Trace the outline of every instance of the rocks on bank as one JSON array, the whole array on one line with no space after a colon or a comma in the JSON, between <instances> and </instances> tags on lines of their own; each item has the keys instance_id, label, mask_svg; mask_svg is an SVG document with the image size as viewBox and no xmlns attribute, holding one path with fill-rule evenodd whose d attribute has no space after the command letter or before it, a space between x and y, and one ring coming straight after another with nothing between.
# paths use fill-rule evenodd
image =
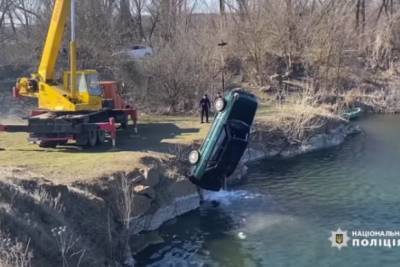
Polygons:
<instances>
[{"instance_id":1,"label":"rocks on bank","mask_svg":"<svg viewBox=\"0 0 400 267\"><path fill-rule=\"evenodd\" d=\"M285 158L289 158L314 151L339 145L344 142L346 137L353 134L359 133L361 130L358 126L353 124L338 117L332 118L319 118L325 122L320 124L315 128L310 128L311 130L304 137L297 139L283 134L281 128L273 128L265 123L260 123L257 127L261 130L257 130L246 154L243 160L247 161L262 158L267 159L276 157ZM251 156L251 154L256 154L256 156Z\"/></svg>"}]
</instances>

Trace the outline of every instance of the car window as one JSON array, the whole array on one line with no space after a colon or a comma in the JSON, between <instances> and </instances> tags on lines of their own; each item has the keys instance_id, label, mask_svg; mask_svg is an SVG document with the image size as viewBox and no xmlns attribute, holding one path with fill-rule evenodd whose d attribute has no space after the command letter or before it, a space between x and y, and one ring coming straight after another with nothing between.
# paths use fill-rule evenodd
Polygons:
<instances>
[{"instance_id":1,"label":"car window","mask_svg":"<svg viewBox=\"0 0 400 267\"><path fill-rule=\"evenodd\" d=\"M87 79L88 91L90 95L95 96L100 96L103 92L100 86L100 81L99 83L98 75L96 74L91 74L86 76Z\"/></svg>"},{"instance_id":2,"label":"car window","mask_svg":"<svg viewBox=\"0 0 400 267\"><path fill-rule=\"evenodd\" d=\"M76 79L78 83L78 86L79 92L84 93L82 92L87 92L87 87L86 76L81 74L78 74Z\"/></svg>"},{"instance_id":3,"label":"car window","mask_svg":"<svg viewBox=\"0 0 400 267\"><path fill-rule=\"evenodd\" d=\"M255 112L257 107L256 103L252 102L245 98L239 98L238 100L234 102L229 118L231 120L237 120L242 121L248 124L251 124L254 116L254 112Z\"/></svg>"},{"instance_id":4,"label":"car window","mask_svg":"<svg viewBox=\"0 0 400 267\"><path fill-rule=\"evenodd\" d=\"M217 162L228 140L228 138L225 127L224 127L215 145L215 147L211 155L210 160L213 163Z\"/></svg>"},{"instance_id":5,"label":"car window","mask_svg":"<svg viewBox=\"0 0 400 267\"><path fill-rule=\"evenodd\" d=\"M249 126L245 123L241 121L231 120L228 124L231 135L233 139L240 139L238 140L248 141L249 131Z\"/></svg>"}]
</instances>

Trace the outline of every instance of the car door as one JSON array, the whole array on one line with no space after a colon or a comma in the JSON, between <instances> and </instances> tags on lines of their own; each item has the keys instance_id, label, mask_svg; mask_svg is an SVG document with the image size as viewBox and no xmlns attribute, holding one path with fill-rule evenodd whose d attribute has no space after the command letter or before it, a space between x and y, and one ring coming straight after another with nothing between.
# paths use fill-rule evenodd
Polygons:
<instances>
[{"instance_id":1,"label":"car door","mask_svg":"<svg viewBox=\"0 0 400 267\"><path fill-rule=\"evenodd\" d=\"M215 144L214 148L212 152L209 160L207 164L207 169L210 169L216 167L217 163L219 162L222 155L223 155L229 140L228 132L225 124Z\"/></svg>"}]
</instances>

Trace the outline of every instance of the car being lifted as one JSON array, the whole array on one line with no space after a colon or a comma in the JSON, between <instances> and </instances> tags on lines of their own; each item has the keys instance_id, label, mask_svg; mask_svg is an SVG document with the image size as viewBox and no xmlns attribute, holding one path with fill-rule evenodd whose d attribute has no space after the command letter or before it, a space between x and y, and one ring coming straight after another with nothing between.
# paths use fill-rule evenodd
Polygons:
<instances>
[{"instance_id":1,"label":"car being lifted","mask_svg":"<svg viewBox=\"0 0 400 267\"><path fill-rule=\"evenodd\" d=\"M228 93L225 97L218 98L215 103L215 107L218 112L216 116L210 131L199 150L192 151L189 156L189 161L193 166L190 172L189 178L191 182L206 190L219 191L224 185L225 179L233 173L243 154L249 142L250 129L253 122L258 105L256 97L252 94L240 89L235 89Z\"/></svg>"}]
</instances>

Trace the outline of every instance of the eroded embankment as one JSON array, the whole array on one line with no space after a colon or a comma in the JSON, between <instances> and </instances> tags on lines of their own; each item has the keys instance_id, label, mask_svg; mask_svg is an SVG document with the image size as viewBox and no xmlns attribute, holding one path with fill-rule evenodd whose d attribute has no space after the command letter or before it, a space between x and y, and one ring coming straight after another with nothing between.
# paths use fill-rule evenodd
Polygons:
<instances>
[{"instance_id":1,"label":"eroded embankment","mask_svg":"<svg viewBox=\"0 0 400 267\"><path fill-rule=\"evenodd\" d=\"M87 182L77 182L66 185L39 178L34 174L23 168L2 168L0 182L0 246L3 252L0 256L6 263L13 264L18 260L31 260L34 266L61 266L63 262L75 266L79 264L89 266L111 266L134 262L131 255L148 245L162 241L156 231L163 223L198 207L199 199L196 188L183 176L188 167L184 155L191 148L185 147L175 159L163 160L148 157L142 161L145 167L126 173L119 173ZM347 135L357 132L358 128L335 116L305 116L302 120L285 117L285 123L268 120L258 120L251 138L250 145L230 183L240 181L246 174L246 162L273 157L290 157L311 151L340 144ZM2 240L8 240L9 236L11 241L7 245ZM15 244L16 239L20 244Z\"/></svg>"},{"instance_id":2,"label":"eroded embankment","mask_svg":"<svg viewBox=\"0 0 400 267\"><path fill-rule=\"evenodd\" d=\"M2 238L10 237L12 242L8 246L4 245L5 249L1 258L9 257L3 260L12 265L24 258L30 256L23 253L14 257L12 252L16 250L13 241L18 240L22 245L24 250L29 243L29 249L33 254L32 262L34 266L62 266L63 261L75 267L79 262L86 266L113 266L125 262L131 254L154 242L159 242L156 233L144 234L138 234L139 232L155 230L163 223L198 207L199 202L195 187L186 180L177 176L174 170L168 169L168 163L154 160L144 169L139 169L127 174L117 173L110 177L105 177L89 183L75 183L71 185L57 185L47 180L36 178L34 174L22 169L2 169L0 185L0 228Z\"/></svg>"}]
</instances>

